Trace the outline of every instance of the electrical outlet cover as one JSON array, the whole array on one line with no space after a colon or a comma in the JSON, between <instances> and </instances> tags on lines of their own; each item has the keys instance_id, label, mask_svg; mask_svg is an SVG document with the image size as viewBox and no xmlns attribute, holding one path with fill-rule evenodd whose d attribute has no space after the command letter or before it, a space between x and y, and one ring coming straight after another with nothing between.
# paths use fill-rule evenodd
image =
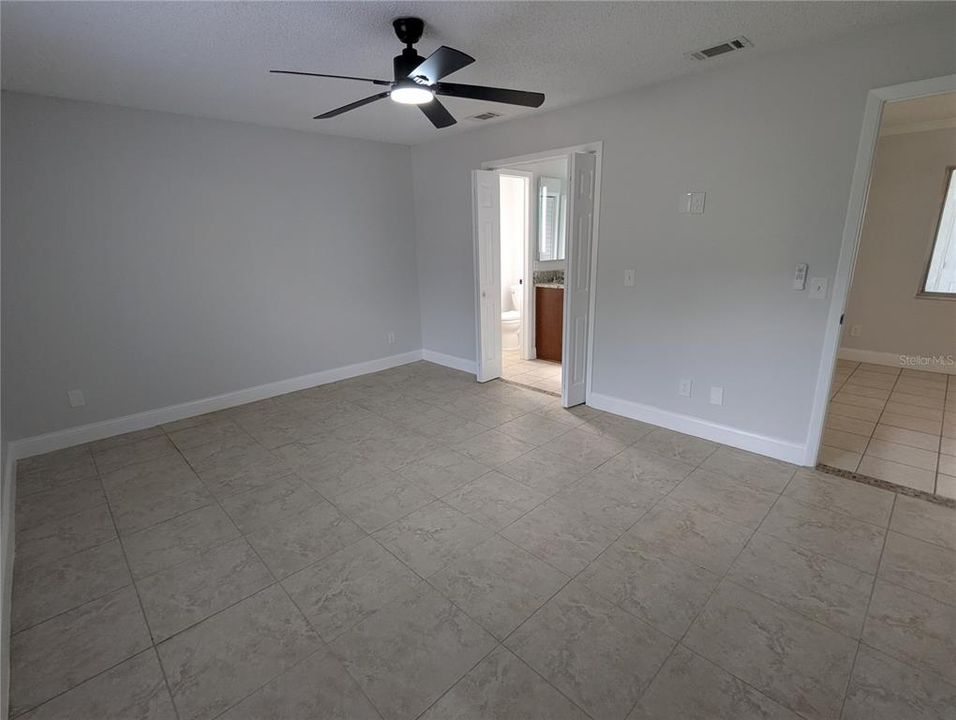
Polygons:
<instances>
[{"instance_id":1,"label":"electrical outlet cover","mask_svg":"<svg viewBox=\"0 0 956 720\"><path fill-rule=\"evenodd\" d=\"M723 405L723 387L717 386L712 386L710 389L710 403L714 405Z\"/></svg>"},{"instance_id":2,"label":"electrical outlet cover","mask_svg":"<svg viewBox=\"0 0 956 720\"><path fill-rule=\"evenodd\" d=\"M681 379L679 383L678 391L678 395L684 397L690 397L692 393L692 389L693 381L690 379Z\"/></svg>"}]
</instances>

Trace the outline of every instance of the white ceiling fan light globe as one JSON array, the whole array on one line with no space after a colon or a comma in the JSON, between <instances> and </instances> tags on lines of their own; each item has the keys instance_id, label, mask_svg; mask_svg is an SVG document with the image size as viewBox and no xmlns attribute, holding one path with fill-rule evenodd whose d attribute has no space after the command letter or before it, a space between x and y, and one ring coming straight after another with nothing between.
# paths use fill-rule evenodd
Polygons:
<instances>
[{"instance_id":1,"label":"white ceiling fan light globe","mask_svg":"<svg viewBox=\"0 0 956 720\"><path fill-rule=\"evenodd\" d=\"M390 98L394 101L401 104L416 105L426 104L434 99L434 92L429 88L413 85L404 85L392 89L390 93Z\"/></svg>"}]
</instances>

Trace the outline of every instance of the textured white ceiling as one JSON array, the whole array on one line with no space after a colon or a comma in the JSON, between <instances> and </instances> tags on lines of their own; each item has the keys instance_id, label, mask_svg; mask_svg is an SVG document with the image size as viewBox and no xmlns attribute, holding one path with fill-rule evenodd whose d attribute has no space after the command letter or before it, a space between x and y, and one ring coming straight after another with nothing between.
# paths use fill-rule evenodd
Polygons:
<instances>
[{"instance_id":1,"label":"textured white ceiling","mask_svg":"<svg viewBox=\"0 0 956 720\"><path fill-rule=\"evenodd\" d=\"M939 3L882 2L283 2L1 2L3 89L409 144L414 144L482 125L464 118L490 109L511 117L586 101L716 65L747 61L764 53L820 41L867 26L900 22L942 10ZM391 58L402 50L389 22L401 15L418 15L428 23L418 51L425 56L443 43L473 55L478 61L448 79L457 82L488 84L544 92L548 99L538 111L454 98L445 103L460 123L444 130L435 130L418 110L384 100L331 120L312 121L313 115L377 92L377 86L349 81L268 75L270 67L384 78L391 78ZM683 53L740 35L750 37L755 48L703 63L687 59Z\"/></svg>"}]
</instances>

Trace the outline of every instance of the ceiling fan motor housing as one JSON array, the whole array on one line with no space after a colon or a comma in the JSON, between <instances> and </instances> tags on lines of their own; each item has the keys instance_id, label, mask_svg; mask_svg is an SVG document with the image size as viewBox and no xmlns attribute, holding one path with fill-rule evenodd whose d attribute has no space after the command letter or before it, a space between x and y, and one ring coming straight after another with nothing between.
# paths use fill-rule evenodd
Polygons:
<instances>
[{"instance_id":1,"label":"ceiling fan motor housing","mask_svg":"<svg viewBox=\"0 0 956 720\"><path fill-rule=\"evenodd\" d=\"M407 47L401 54L394 57L393 63L395 82L399 83L403 81L407 84L410 73L416 69L425 60L411 47Z\"/></svg>"},{"instance_id":2,"label":"ceiling fan motor housing","mask_svg":"<svg viewBox=\"0 0 956 720\"><path fill-rule=\"evenodd\" d=\"M409 46L413 45L419 41L424 31L424 21L416 17L400 17L393 20L393 27L397 36L402 43Z\"/></svg>"}]
</instances>

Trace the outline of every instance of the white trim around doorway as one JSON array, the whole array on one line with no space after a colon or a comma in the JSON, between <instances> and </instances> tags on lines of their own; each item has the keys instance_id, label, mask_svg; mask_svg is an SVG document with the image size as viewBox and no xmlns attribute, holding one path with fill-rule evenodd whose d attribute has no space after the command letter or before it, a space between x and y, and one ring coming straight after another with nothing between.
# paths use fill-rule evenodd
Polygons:
<instances>
[{"instance_id":1,"label":"white trim around doorway","mask_svg":"<svg viewBox=\"0 0 956 720\"><path fill-rule=\"evenodd\" d=\"M603 141L595 141L578 145L556 148L523 155L482 162L480 166L481 170L496 170L510 168L517 165L571 155L573 153L592 153L596 155L595 172L594 217L592 231L592 246L590 262L589 316L588 321L586 354L587 358L586 383L586 402L592 391L594 345L595 305L598 249L599 245L599 229L601 210L601 198L603 147ZM529 282L529 288L533 285ZM476 303L476 314L478 309Z\"/></svg>"},{"instance_id":2,"label":"white trim around doorway","mask_svg":"<svg viewBox=\"0 0 956 720\"><path fill-rule=\"evenodd\" d=\"M823 433L831 384L842 332L841 318L845 310L857 257L871 176L874 154L878 139L883 108L886 102L917 98L956 90L956 74L875 89L868 93L851 185L848 208L842 238L840 255L832 293L823 346L821 353L803 464L809 466L816 464Z\"/></svg>"}]
</instances>

